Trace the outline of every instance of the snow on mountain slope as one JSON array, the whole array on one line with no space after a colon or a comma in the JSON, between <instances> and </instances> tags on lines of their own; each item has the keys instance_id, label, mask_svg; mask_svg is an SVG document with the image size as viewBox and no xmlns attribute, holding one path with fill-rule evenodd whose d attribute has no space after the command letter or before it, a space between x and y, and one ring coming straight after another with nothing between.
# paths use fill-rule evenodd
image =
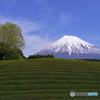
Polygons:
<instances>
[{"instance_id":1,"label":"snow on mountain slope","mask_svg":"<svg viewBox=\"0 0 100 100\"><path fill-rule=\"evenodd\" d=\"M64 36L57 41L52 44L46 48L35 54L53 54L57 56L57 57L62 56L60 55L66 56L64 55L66 52L67 58L69 53L69 56L74 56L72 55L76 56L80 54L82 55L85 54L85 55L90 54L88 55L93 54L100 54L100 48L94 45L84 41L79 38L75 36L68 36L66 35ZM59 53L59 56L58 55Z\"/></svg>"},{"instance_id":2,"label":"snow on mountain slope","mask_svg":"<svg viewBox=\"0 0 100 100\"><path fill-rule=\"evenodd\" d=\"M88 43L82 40L75 36L68 36L66 35L54 43L50 45L50 46L43 50L50 50L53 51L54 49L56 54L59 50L63 52L69 52L69 54L70 56L72 52L75 53L75 52L78 53L88 53L88 50L92 48L90 47L94 47L94 45Z\"/></svg>"}]
</instances>

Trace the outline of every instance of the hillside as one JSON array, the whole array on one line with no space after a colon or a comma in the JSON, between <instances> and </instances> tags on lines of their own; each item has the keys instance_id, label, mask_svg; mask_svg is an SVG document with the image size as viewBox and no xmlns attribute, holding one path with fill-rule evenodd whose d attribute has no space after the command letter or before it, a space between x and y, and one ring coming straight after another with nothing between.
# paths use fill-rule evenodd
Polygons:
<instances>
[{"instance_id":1,"label":"hillside","mask_svg":"<svg viewBox=\"0 0 100 100\"><path fill-rule=\"evenodd\" d=\"M18 60L14 60L0 61L0 100L99 100L100 96L100 61L96 62L91 61L73 60L68 59L52 58L43 58L39 59L30 59ZM70 93L71 91L80 92L98 92L98 96L96 97L74 97L70 97Z\"/></svg>"}]
</instances>

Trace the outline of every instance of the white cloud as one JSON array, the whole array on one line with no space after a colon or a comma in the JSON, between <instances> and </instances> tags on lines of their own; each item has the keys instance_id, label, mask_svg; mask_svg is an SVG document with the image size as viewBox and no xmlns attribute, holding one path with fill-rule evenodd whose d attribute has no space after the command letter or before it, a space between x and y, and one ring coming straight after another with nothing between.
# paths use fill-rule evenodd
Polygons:
<instances>
[{"instance_id":1,"label":"white cloud","mask_svg":"<svg viewBox=\"0 0 100 100\"><path fill-rule=\"evenodd\" d=\"M100 48L93 48L88 51L91 53L96 54L100 54Z\"/></svg>"},{"instance_id":2,"label":"white cloud","mask_svg":"<svg viewBox=\"0 0 100 100\"><path fill-rule=\"evenodd\" d=\"M22 33L26 33L38 30L40 30L43 25L39 23L35 23L27 20L23 20L19 19L20 20L15 20L10 18L0 17L0 21L2 25L3 24L6 22L10 22L16 24L21 27L22 31Z\"/></svg>"},{"instance_id":3,"label":"white cloud","mask_svg":"<svg viewBox=\"0 0 100 100\"><path fill-rule=\"evenodd\" d=\"M48 46L53 43L53 41L49 41L48 37L47 36L43 38L37 35L25 35L26 46L24 50L23 51L23 52L27 58L29 55L32 55L38 52Z\"/></svg>"},{"instance_id":4,"label":"white cloud","mask_svg":"<svg viewBox=\"0 0 100 100\"><path fill-rule=\"evenodd\" d=\"M23 51L24 55L24 56L29 57L27 56L32 55L37 52L41 50L42 49L43 49L52 43L54 42L50 40L49 41L48 35L43 38L38 35L28 35L28 33L33 31L40 30L41 30L42 26L43 27L42 23L40 24L41 23L36 23L26 20L22 19L24 20L15 20L11 18L0 17L0 20L1 24L5 24L5 22L10 22L16 24L22 28L22 34L24 37L26 46L25 47Z\"/></svg>"}]
</instances>

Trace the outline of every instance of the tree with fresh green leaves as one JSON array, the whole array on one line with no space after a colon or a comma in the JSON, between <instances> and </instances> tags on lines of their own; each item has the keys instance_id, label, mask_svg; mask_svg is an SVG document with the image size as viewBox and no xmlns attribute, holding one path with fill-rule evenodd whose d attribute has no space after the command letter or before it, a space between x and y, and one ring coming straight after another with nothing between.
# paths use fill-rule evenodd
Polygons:
<instances>
[{"instance_id":1,"label":"tree with fresh green leaves","mask_svg":"<svg viewBox=\"0 0 100 100\"><path fill-rule=\"evenodd\" d=\"M23 54L23 52L19 49L14 52L10 51L5 54L5 59L8 60L23 59L27 59L26 58Z\"/></svg>"},{"instance_id":2,"label":"tree with fresh green leaves","mask_svg":"<svg viewBox=\"0 0 100 100\"><path fill-rule=\"evenodd\" d=\"M17 24L13 24L9 22L6 22L6 23L2 25L1 23L0 26L0 55L2 55L2 59L5 59L5 54L10 51L14 52L19 49L23 50L25 46L25 42L23 38L21 29L18 25L17 27Z\"/></svg>"}]
</instances>

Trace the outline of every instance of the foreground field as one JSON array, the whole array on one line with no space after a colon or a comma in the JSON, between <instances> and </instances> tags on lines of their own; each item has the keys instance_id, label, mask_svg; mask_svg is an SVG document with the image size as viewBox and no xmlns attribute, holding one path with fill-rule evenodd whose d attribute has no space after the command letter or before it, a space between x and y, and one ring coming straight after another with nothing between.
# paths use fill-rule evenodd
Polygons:
<instances>
[{"instance_id":1,"label":"foreground field","mask_svg":"<svg viewBox=\"0 0 100 100\"><path fill-rule=\"evenodd\" d=\"M63 59L51 58L45 59L47 58L42 58L40 59L34 59L16 60L0 61L0 100L100 100L100 62L87 61L75 60ZM98 96L88 97L83 96L81 97L77 96L73 97L70 97L70 91L81 92L98 92Z\"/></svg>"}]
</instances>

